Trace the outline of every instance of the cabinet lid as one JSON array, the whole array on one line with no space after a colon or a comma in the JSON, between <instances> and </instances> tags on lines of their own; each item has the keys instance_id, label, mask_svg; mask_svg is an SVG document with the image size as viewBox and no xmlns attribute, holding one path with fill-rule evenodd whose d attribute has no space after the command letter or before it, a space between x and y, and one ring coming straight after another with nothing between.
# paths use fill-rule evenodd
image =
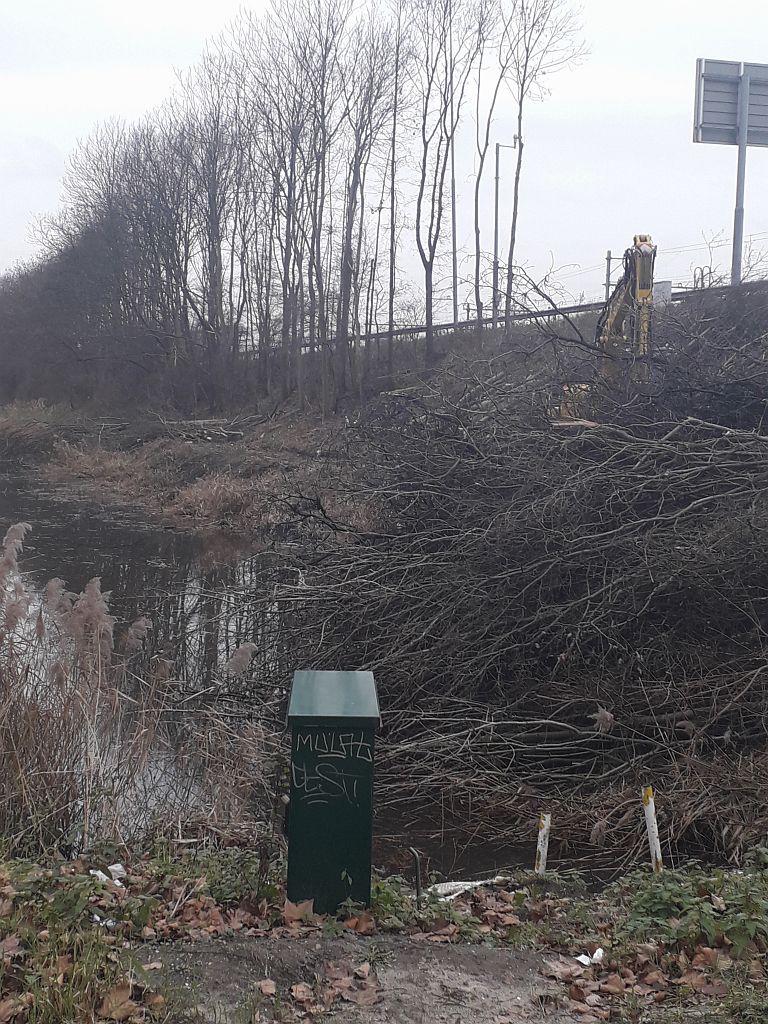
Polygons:
<instances>
[{"instance_id":1,"label":"cabinet lid","mask_svg":"<svg viewBox=\"0 0 768 1024\"><path fill-rule=\"evenodd\" d=\"M341 726L354 725L372 727L380 727L380 714L376 686L372 671L331 671L299 670L294 673L287 716L289 724L317 724L330 725L337 723Z\"/></svg>"}]
</instances>

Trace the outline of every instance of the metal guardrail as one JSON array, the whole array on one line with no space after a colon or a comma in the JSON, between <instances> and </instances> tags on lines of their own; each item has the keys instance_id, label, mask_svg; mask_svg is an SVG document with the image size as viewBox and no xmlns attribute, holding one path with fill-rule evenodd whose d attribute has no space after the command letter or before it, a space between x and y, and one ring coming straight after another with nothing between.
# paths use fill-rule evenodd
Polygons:
<instances>
[{"instance_id":1,"label":"metal guardrail","mask_svg":"<svg viewBox=\"0 0 768 1024\"><path fill-rule=\"evenodd\" d=\"M513 313L511 317L512 322L523 322L535 320L550 319L590 312L600 311L606 306L604 301L566 306L554 306L539 310L527 310ZM492 317L479 319L469 319L456 322L433 324L433 333L454 332L493 328L494 322ZM731 289L730 285L700 289L686 289L672 292L672 303L698 296L714 296L727 294ZM417 337L426 334L426 324L413 327L396 327L391 334L392 338L407 337ZM361 335L361 340L365 342L388 339L390 335L388 329ZM504 326L504 317L498 317L495 324L500 328ZM766 282L754 282L762 285Z\"/></svg>"}]
</instances>

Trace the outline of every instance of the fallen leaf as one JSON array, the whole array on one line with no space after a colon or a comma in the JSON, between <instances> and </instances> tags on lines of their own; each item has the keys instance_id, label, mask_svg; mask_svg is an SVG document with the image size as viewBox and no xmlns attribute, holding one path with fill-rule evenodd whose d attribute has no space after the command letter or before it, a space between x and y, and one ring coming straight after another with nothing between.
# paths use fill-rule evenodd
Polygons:
<instances>
[{"instance_id":1,"label":"fallen leaf","mask_svg":"<svg viewBox=\"0 0 768 1024\"><path fill-rule=\"evenodd\" d=\"M327 986L320 989L318 1000L320 1005L326 1010L331 1009L339 997L338 991L332 987Z\"/></svg>"},{"instance_id":2,"label":"fallen leaf","mask_svg":"<svg viewBox=\"0 0 768 1024\"><path fill-rule=\"evenodd\" d=\"M57 957L56 972L58 974L66 974L72 969L73 965L72 956L67 955Z\"/></svg>"},{"instance_id":3,"label":"fallen leaf","mask_svg":"<svg viewBox=\"0 0 768 1024\"><path fill-rule=\"evenodd\" d=\"M291 986L290 992L293 999L300 1003L307 1003L312 1001L314 996L312 988L307 984L302 981ZM313 901L307 901L311 903Z\"/></svg>"},{"instance_id":4,"label":"fallen leaf","mask_svg":"<svg viewBox=\"0 0 768 1024\"><path fill-rule=\"evenodd\" d=\"M610 974L600 983L600 991L613 995L619 995L624 993L626 987L623 979L617 974Z\"/></svg>"},{"instance_id":5,"label":"fallen leaf","mask_svg":"<svg viewBox=\"0 0 768 1024\"><path fill-rule=\"evenodd\" d=\"M344 978L350 978L354 972L352 965L346 961L330 961L325 964L324 969L324 974L327 980L338 980Z\"/></svg>"},{"instance_id":6,"label":"fallen leaf","mask_svg":"<svg viewBox=\"0 0 768 1024\"><path fill-rule=\"evenodd\" d=\"M543 919L548 915L550 907L550 901L546 900L536 900L528 899L525 903L531 921L537 922Z\"/></svg>"},{"instance_id":7,"label":"fallen leaf","mask_svg":"<svg viewBox=\"0 0 768 1024\"><path fill-rule=\"evenodd\" d=\"M701 991L707 986L707 979L701 972L690 970L678 979L673 980L675 984L687 986L694 991Z\"/></svg>"},{"instance_id":8,"label":"fallen leaf","mask_svg":"<svg viewBox=\"0 0 768 1024\"><path fill-rule=\"evenodd\" d=\"M274 980L269 979L265 979L257 982L257 987L262 995L269 996L274 996L276 993L276 984Z\"/></svg>"},{"instance_id":9,"label":"fallen leaf","mask_svg":"<svg viewBox=\"0 0 768 1024\"><path fill-rule=\"evenodd\" d=\"M585 1004L573 1001L569 1001L568 1008L572 1013L580 1015L582 1020L583 1024L592 1024L592 1022L597 1022L599 1019L594 1013L592 1009Z\"/></svg>"},{"instance_id":10,"label":"fallen leaf","mask_svg":"<svg viewBox=\"0 0 768 1024\"><path fill-rule=\"evenodd\" d=\"M577 978L581 978L584 974L584 968L573 962L560 959L556 961L552 960L545 960L542 969L542 973L547 977L552 977L559 981L570 981Z\"/></svg>"},{"instance_id":11,"label":"fallen leaf","mask_svg":"<svg viewBox=\"0 0 768 1024\"><path fill-rule=\"evenodd\" d=\"M8 960L19 955L21 951L19 936L15 934L11 934L4 939L0 941L0 960L4 959Z\"/></svg>"},{"instance_id":12,"label":"fallen leaf","mask_svg":"<svg viewBox=\"0 0 768 1024\"><path fill-rule=\"evenodd\" d=\"M143 999L144 1005L151 1011L156 1013L164 1010L166 1003L166 999L162 994L156 993L146 993Z\"/></svg>"},{"instance_id":13,"label":"fallen leaf","mask_svg":"<svg viewBox=\"0 0 768 1024\"><path fill-rule=\"evenodd\" d=\"M703 995L711 997L723 998L728 994L728 989L724 981L716 978L717 979L710 979L701 990Z\"/></svg>"},{"instance_id":14,"label":"fallen leaf","mask_svg":"<svg viewBox=\"0 0 768 1024\"><path fill-rule=\"evenodd\" d=\"M692 962L694 967L708 967L712 968L717 967L720 954L717 949L709 947L699 947L697 950Z\"/></svg>"},{"instance_id":15,"label":"fallen leaf","mask_svg":"<svg viewBox=\"0 0 768 1024\"><path fill-rule=\"evenodd\" d=\"M331 981L330 986L335 993L340 994L355 987L355 982L354 978L350 976L341 977Z\"/></svg>"},{"instance_id":16,"label":"fallen leaf","mask_svg":"<svg viewBox=\"0 0 768 1024\"><path fill-rule=\"evenodd\" d=\"M365 936L371 935L375 933L376 929L374 917L369 911L362 911L360 914L347 920L345 923L346 927L358 934Z\"/></svg>"},{"instance_id":17,"label":"fallen leaf","mask_svg":"<svg viewBox=\"0 0 768 1024\"><path fill-rule=\"evenodd\" d=\"M370 982L374 979L369 979L365 985L341 993L342 999L359 1006L373 1006L378 1000L380 995L379 986Z\"/></svg>"},{"instance_id":18,"label":"fallen leaf","mask_svg":"<svg viewBox=\"0 0 768 1024\"><path fill-rule=\"evenodd\" d=\"M34 1002L34 998L31 993L25 993L21 995L0 1000L0 1024L8 1024L12 1021L18 1021L26 1018L29 1009Z\"/></svg>"},{"instance_id":19,"label":"fallen leaf","mask_svg":"<svg viewBox=\"0 0 768 1024\"><path fill-rule=\"evenodd\" d=\"M668 986L668 979L666 975L659 970L651 970L642 977L642 983L647 986L656 990L665 990Z\"/></svg>"},{"instance_id":20,"label":"fallen leaf","mask_svg":"<svg viewBox=\"0 0 768 1024\"><path fill-rule=\"evenodd\" d=\"M366 979L369 977L371 968L370 962L367 961L355 968L354 973L355 977L359 979Z\"/></svg>"},{"instance_id":21,"label":"fallen leaf","mask_svg":"<svg viewBox=\"0 0 768 1024\"><path fill-rule=\"evenodd\" d=\"M104 997L96 1012L100 1018L116 1021L123 1021L139 1010L138 1004L131 1000L131 984L123 983L112 988Z\"/></svg>"},{"instance_id":22,"label":"fallen leaf","mask_svg":"<svg viewBox=\"0 0 768 1024\"><path fill-rule=\"evenodd\" d=\"M636 948L639 955L649 959L653 957L658 953L658 946L654 943L639 943Z\"/></svg>"},{"instance_id":23,"label":"fallen leaf","mask_svg":"<svg viewBox=\"0 0 768 1024\"><path fill-rule=\"evenodd\" d=\"M298 903L294 903L286 899L283 909L283 918L286 924L311 920L314 914L314 899L309 899Z\"/></svg>"}]
</instances>

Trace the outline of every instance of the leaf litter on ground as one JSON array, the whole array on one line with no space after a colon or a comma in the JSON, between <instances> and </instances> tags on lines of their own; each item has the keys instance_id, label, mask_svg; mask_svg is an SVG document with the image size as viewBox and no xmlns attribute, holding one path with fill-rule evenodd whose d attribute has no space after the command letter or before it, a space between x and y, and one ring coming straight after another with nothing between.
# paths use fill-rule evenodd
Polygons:
<instances>
[{"instance_id":1,"label":"leaf litter on ground","mask_svg":"<svg viewBox=\"0 0 768 1024\"><path fill-rule=\"evenodd\" d=\"M550 951L542 963L541 974L561 987L565 1005L585 1023L609 1019L614 1007L630 997L648 1007L664 1001L672 991L691 999L722 998L728 987L723 979L732 961L732 944L723 935L714 943L702 935L688 944L670 938L681 926L677 918L669 918L667 941L650 942L618 934L617 910L606 898L555 895L537 882L494 881L455 896L450 903L431 895L419 911L411 894L392 882L375 883L372 910L349 906L340 927L364 938L381 930L399 932L414 940L439 944L466 941L529 946ZM216 898L214 887L195 860L159 866L148 857L119 865L118 880L81 859L49 868L28 864L0 865L0 1024L24 1024L34 997L23 985L23 971L34 970L51 985L71 969L71 949L61 950L54 957L51 934L63 927L75 935L97 930L101 952L117 963L121 949L148 941L197 940L234 934L298 938L322 931L330 919L314 912L313 900L290 902L280 884L267 891L255 887ZM330 962L312 984L299 979L288 992L293 1005L318 1013L344 1002L371 1007L380 997L382 987L369 961L354 966L346 962ZM162 1011L164 1001L147 986L121 978L109 981L107 971L92 1010L102 1020L145 1020ZM764 948L747 944L750 984L765 987ZM705 896L713 914L722 915L727 900L715 893ZM256 985L262 996L275 999L277 987L269 978ZM161 970L163 960L149 960L138 973ZM601 963L597 953L606 948Z\"/></svg>"}]
</instances>

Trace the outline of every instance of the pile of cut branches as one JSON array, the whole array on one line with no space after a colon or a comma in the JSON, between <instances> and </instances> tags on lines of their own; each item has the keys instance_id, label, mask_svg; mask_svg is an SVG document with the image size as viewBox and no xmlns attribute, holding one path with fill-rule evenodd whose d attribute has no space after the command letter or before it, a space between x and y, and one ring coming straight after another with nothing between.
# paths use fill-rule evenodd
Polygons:
<instances>
[{"instance_id":1,"label":"pile of cut branches","mask_svg":"<svg viewBox=\"0 0 768 1024\"><path fill-rule=\"evenodd\" d=\"M285 642L303 665L372 668L378 680L386 722L380 786L386 802L437 835L448 821L495 840L530 841L532 820L542 807L556 812L559 835L577 846L607 844L633 858L643 837L637 787L650 779L660 788L664 833L672 844L738 858L743 847L768 833L768 813L760 796L768 780L768 658L768 435L757 422L739 428L690 415L662 416L654 399L621 407L616 394L612 422L554 425L532 396L543 378L515 380L491 364L462 376L453 368L427 388L390 395L364 423L348 454L358 473L354 499L378 514L363 527L332 521L320 504L305 501L301 511L330 530L302 560L296 584L280 587Z\"/></svg>"}]
</instances>

